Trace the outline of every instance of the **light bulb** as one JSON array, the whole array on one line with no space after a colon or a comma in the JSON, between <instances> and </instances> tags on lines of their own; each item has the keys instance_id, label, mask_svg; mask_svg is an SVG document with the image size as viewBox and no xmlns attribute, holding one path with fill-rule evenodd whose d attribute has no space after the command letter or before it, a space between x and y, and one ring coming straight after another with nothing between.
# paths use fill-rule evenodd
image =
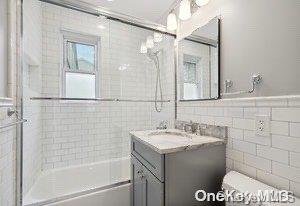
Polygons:
<instances>
[{"instance_id":1,"label":"light bulb","mask_svg":"<svg viewBox=\"0 0 300 206\"><path fill-rule=\"evenodd\" d=\"M154 42L157 43L162 41L163 35L162 34L158 32L154 32Z\"/></svg>"},{"instance_id":2,"label":"light bulb","mask_svg":"<svg viewBox=\"0 0 300 206\"><path fill-rule=\"evenodd\" d=\"M148 36L147 39L146 43L146 47L150 49L154 47L154 40L153 36Z\"/></svg>"},{"instance_id":3,"label":"light bulb","mask_svg":"<svg viewBox=\"0 0 300 206\"><path fill-rule=\"evenodd\" d=\"M209 3L211 1L209 0L196 0L196 4L200 7L205 5Z\"/></svg>"},{"instance_id":4,"label":"light bulb","mask_svg":"<svg viewBox=\"0 0 300 206\"><path fill-rule=\"evenodd\" d=\"M171 31L173 31L177 29L177 18L176 16L173 12L169 14L167 18L167 29Z\"/></svg>"},{"instance_id":5,"label":"light bulb","mask_svg":"<svg viewBox=\"0 0 300 206\"><path fill-rule=\"evenodd\" d=\"M106 29L106 27L104 25L100 24L97 26L97 28L102 29Z\"/></svg>"},{"instance_id":6,"label":"light bulb","mask_svg":"<svg viewBox=\"0 0 300 206\"><path fill-rule=\"evenodd\" d=\"M146 43L144 42L141 44L140 53L144 54L148 52L147 51Z\"/></svg>"},{"instance_id":7,"label":"light bulb","mask_svg":"<svg viewBox=\"0 0 300 206\"><path fill-rule=\"evenodd\" d=\"M179 13L179 18L182 20L188 20L191 16L191 5L189 0L182 0L180 4Z\"/></svg>"}]
</instances>

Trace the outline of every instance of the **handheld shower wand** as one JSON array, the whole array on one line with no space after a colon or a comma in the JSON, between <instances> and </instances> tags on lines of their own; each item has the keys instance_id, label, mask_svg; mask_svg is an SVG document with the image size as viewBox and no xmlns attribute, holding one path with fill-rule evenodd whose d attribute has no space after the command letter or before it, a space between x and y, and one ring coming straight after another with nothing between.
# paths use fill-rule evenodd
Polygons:
<instances>
[{"instance_id":1,"label":"handheld shower wand","mask_svg":"<svg viewBox=\"0 0 300 206\"><path fill-rule=\"evenodd\" d=\"M158 55L161 51L160 50L155 52L153 52L149 50L147 53L148 58L153 61L156 67L157 71L156 81L155 96L155 108L157 112L161 112L162 111L163 103L162 84L161 83L160 64ZM160 93L160 108L158 105L158 93Z\"/></svg>"}]
</instances>

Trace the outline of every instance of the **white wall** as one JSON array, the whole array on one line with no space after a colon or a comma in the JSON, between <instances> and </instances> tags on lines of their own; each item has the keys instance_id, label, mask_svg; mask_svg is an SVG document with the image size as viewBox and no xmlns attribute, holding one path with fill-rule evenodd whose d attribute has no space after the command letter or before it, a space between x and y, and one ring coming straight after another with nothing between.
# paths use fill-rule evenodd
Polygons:
<instances>
[{"instance_id":1,"label":"white wall","mask_svg":"<svg viewBox=\"0 0 300 206\"><path fill-rule=\"evenodd\" d=\"M8 20L7 16L8 14L7 1L5 0L1 0L0 3L0 97L7 97L7 18Z\"/></svg>"},{"instance_id":2,"label":"white wall","mask_svg":"<svg viewBox=\"0 0 300 206\"><path fill-rule=\"evenodd\" d=\"M300 90L300 83L299 79L300 73L300 58L299 54L300 46L300 2L297 0L234 0L212 0L209 4L203 7L189 20L182 23L178 33L180 39L187 36L194 30L208 22L208 20L220 14L221 18L221 83L223 88L224 79L231 79L234 83L232 90L248 89L250 86L250 76L254 73L260 73L263 77L263 83L254 96L271 96L276 95L299 94Z\"/></svg>"}]
</instances>

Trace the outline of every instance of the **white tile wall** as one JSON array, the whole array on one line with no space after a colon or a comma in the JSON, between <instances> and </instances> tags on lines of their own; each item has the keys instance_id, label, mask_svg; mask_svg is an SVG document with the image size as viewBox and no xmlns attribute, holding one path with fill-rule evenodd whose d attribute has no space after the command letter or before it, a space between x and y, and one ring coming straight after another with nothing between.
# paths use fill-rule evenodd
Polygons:
<instances>
[{"instance_id":1,"label":"white tile wall","mask_svg":"<svg viewBox=\"0 0 300 206\"><path fill-rule=\"evenodd\" d=\"M178 120L188 121L193 120L198 122L209 123L216 125L226 125L229 127L226 160L227 170L236 170L273 186L283 189L289 189L295 192L296 195L300 196L300 127L300 96L286 96L284 97L248 98L238 99L227 99L215 101L198 102L180 102L178 105ZM263 137L255 134L255 115L269 115L271 120L271 137Z\"/></svg>"},{"instance_id":2,"label":"white tile wall","mask_svg":"<svg viewBox=\"0 0 300 206\"><path fill-rule=\"evenodd\" d=\"M31 101L29 97L36 96L41 96L41 87L42 75L41 77L42 63L42 11L41 2L34 0L29 0L24 2L24 11L23 9L24 23L23 28L24 54L25 58L23 66L23 118L30 120L24 125L23 129L23 194L25 195L34 183L41 171L42 147L41 143L42 131L41 102Z\"/></svg>"},{"instance_id":3,"label":"white tile wall","mask_svg":"<svg viewBox=\"0 0 300 206\"><path fill-rule=\"evenodd\" d=\"M290 123L290 136L296 137L300 137L300 123Z\"/></svg>"},{"instance_id":4,"label":"white tile wall","mask_svg":"<svg viewBox=\"0 0 300 206\"><path fill-rule=\"evenodd\" d=\"M9 128L0 130L0 206L13 206L15 203L15 166L15 130L14 126ZM6 117L6 108L0 108L0 113L4 115L0 115L0 125L7 124L15 120ZM1 101L0 104L1 106Z\"/></svg>"},{"instance_id":5,"label":"white tile wall","mask_svg":"<svg viewBox=\"0 0 300 206\"><path fill-rule=\"evenodd\" d=\"M8 128L0 130L0 206L14 206L16 202L16 167L16 127L10 127ZM16 105L16 78L17 80L16 66L17 58L16 60L17 46L18 44L17 37L19 34L17 31L18 26L17 15L17 9L18 5L16 0L7 1L9 5L8 16L8 23L11 30L10 41L10 52L8 55L8 60L9 64L8 71L8 77L7 82L8 96L12 98L12 102L9 102L9 105ZM7 108L1 106L3 102L2 102L0 98L0 125L8 124L15 121L12 119L7 117ZM7 106L7 102L3 103Z\"/></svg>"},{"instance_id":6,"label":"white tile wall","mask_svg":"<svg viewBox=\"0 0 300 206\"><path fill-rule=\"evenodd\" d=\"M129 155L130 143L129 131L134 130L154 129L161 120L168 120L171 126L174 119L174 103L165 103L162 114L154 111L154 103L130 103L102 102L98 103L58 102L45 101L42 107L43 115L42 156L42 169L48 169L98 161ZM156 71L153 63L149 61L145 55L139 53L141 43L146 40L147 36L153 34L153 32L116 22L73 11L48 4L43 4L43 43L42 96L60 96L59 90L60 86L60 63L61 49L60 34L61 28L87 34L101 36L100 94L102 98L145 99L154 99ZM164 99L174 99L174 80L169 76L174 74L173 47L173 38L165 36L160 45L163 50L161 60L161 69L163 92ZM128 69L120 71L119 67L126 64ZM105 29L98 29L99 24L104 25Z\"/></svg>"}]
</instances>

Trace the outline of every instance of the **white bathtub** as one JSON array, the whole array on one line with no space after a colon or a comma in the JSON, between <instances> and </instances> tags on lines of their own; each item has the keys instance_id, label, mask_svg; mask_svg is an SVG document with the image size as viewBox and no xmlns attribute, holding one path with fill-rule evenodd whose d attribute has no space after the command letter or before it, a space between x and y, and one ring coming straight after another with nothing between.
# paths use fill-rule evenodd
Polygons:
<instances>
[{"instance_id":1,"label":"white bathtub","mask_svg":"<svg viewBox=\"0 0 300 206\"><path fill-rule=\"evenodd\" d=\"M98 206L129 206L130 192L129 186L130 172L130 158L120 158L122 159L117 159L84 165L59 169L49 170L42 173L28 193L25 196L23 200L23 205L28 206L52 205L53 206L68 206L70 205L75 206L79 205Z\"/></svg>"}]
</instances>

